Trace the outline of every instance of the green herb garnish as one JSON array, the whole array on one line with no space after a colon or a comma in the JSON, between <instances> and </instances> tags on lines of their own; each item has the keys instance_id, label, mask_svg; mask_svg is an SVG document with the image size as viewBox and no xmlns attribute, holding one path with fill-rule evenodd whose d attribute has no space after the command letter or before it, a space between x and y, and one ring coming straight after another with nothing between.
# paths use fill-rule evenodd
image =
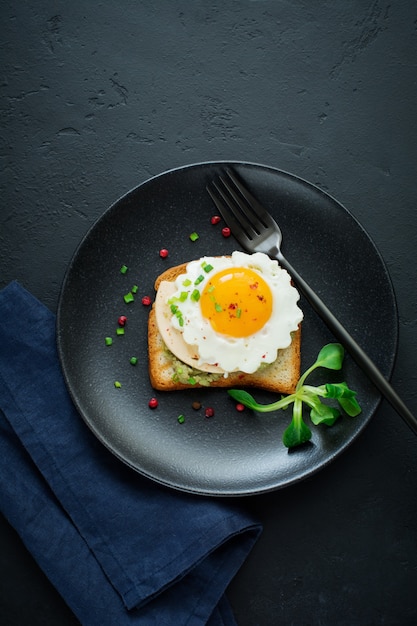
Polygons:
<instances>
[{"instance_id":1,"label":"green herb garnish","mask_svg":"<svg viewBox=\"0 0 417 626\"><path fill-rule=\"evenodd\" d=\"M199 238L199 236L197 232L192 232L189 236L190 240L193 242L197 241Z\"/></svg>"},{"instance_id":2,"label":"green herb garnish","mask_svg":"<svg viewBox=\"0 0 417 626\"><path fill-rule=\"evenodd\" d=\"M232 389L227 392L236 401L257 412L269 412L285 408L293 404L293 413L291 422L284 432L283 437L283 442L286 447L291 448L302 444L310 440L312 435L311 431L303 419L303 403L310 408L310 421L315 425L324 424L331 427L341 414L338 408L325 404L322 399L335 399L340 407L348 416L355 417L361 412L361 408L356 399L356 392L350 389L346 382L325 384L318 386L305 385L306 378L316 369L321 367L333 370L341 370L344 357L344 349L342 345L337 343L331 343L322 348L314 364L306 370L299 380L294 393L283 397L278 401L268 404L259 404L247 391Z\"/></svg>"},{"instance_id":3,"label":"green herb garnish","mask_svg":"<svg viewBox=\"0 0 417 626\"><path fill-rule=\"evenodd\" d=\"M175 314L175 315L178 320L179 326L182 327L184 326L184 321L183 317L182 312L178 309Z\"/></svg>"},{"instance_id":4,"label":"green herb garnish","mask_svg":"<svg viewBox=\"0 0 417 626\"><path fill-rule=\"evenodd\" d=\"M130 303L134 301L134 296L132 292L130 292L124 295L124 300L126 303Z\"/></svg>"}]
</instances>

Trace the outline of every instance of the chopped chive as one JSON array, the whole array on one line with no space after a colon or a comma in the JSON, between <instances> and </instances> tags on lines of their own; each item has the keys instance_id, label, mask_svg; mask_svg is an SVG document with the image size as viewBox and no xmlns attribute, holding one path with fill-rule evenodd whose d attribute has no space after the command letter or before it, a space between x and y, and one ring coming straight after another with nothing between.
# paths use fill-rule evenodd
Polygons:
<instances>
[{"instance_id":1,"label":"chopped chive","mask_svg":"<svg viewBox=\"0 0 417 626\"><path fill-rule=\"evenodd\" d=\"M191 294L191 300L198 302L200 298L200 293L198 289L194 289L192 293Z\"/></svg>"},{"instance_id":2,"label":"chopped chive","mask_svg":"<svg viewBox=\"0 0 417 626\"><path fill-rule=\"evenodd\" d=\"M181 415L179 415L177 419L180 424L184 423L185 419L185 417L182 413Z\"/></svg>"},{"instance_id":3,"label":"chopped chive","mask_svg":"<svg viewBox=\"0 0 417 626\"><path fill-rule=\"evenodd\" d=\"M110 337L106 337L105 340L105 344L108 346L112 345L113 341L114 340Z\"/></svg>"},{"instance_id":4,"label":"chopped chive","mask_svg":"<svg viewBox=\"0 0 417 626\"><path fill-rule=\"evenodd\" d=\"M184 324L184 321L182 313L178 308L175 313L176 318L177 317L180 326L181 328Z\"/></svg>"},{"instance_id":5,"label":"chopped chive","mask_svg":"<svg viewBox=\"0 0 417 626\"><path fill-rule=\"evenodd\" d=\"M127 266L123 264L120 269L120 273L125 274L127 273L128 269L128 267Z\"/></svg>"},{"instance_id":6,"label":"chopped chive","mask_svg":"<svg viewBox=\"0 0 417 626\"><path fill-rule=\"evenodd\" d=\"M133 356L133 357L130 358L130 362L132 365L136 365L138 361L138 358Z\"/></svg>"},{"instance_id":7,"label":"chopped chive","mask_svg":"<svg viewBox=\"0 0 417 626\"><path fill-rule=\"evenodd\" d=\"M236 312L236 317L239 318L241 317L242 310L239 307Z\"/></svg>"},{"instance_id":8,"label":"chopped chive","mask_svg":"<svg viewBox=\"0 0 417 626\"><path fill-rule=\"evenodd\" d=\"M187 299L188 295L188 292L181 292L179 299L182 303L183 302Z\"/></svg>"},{"instance_id":9,"label":"chopped chive","mask_svg":"<svg viewBox=\"0 0 417 626\"><path fill-rule=\"evenodd\" d=\"M213 270L213 266L210 264L206 264L203 269L207 273Z\"/></svg>"},{"instance_id":10,"label":"chopped chive","mask_svg":"<svg viewBox=\"0 0 417 626\"><path fill-rule=\"evenodd\" d=\"M196 380L194 377L189 377L187 381L189 385L195 385L197 381Z\"/></svg>"},{"instance_id":11,"label":"chopped chive","mask_svg":"<svg viewBox=\"0 0 417 626\"><path fill-rule=\"evenodd\" d=\"M184 280L182 284L184 285L182 286L186 286L184 287L191 285L192 281L191 280L187 278L187 279Z\"/></svg>"},{"instance_id":12,"label":"chopped chive","mask_svg":"<svg viewBox=\"0 0 417 626\"><path fill-rule=\"evenodd\" d=\"M170 307L171 313L175 314L177 312L178 308L178 306L174 304L171 304Z\"/></svg>"},{"instance_id":13,"label":"chopped chive","mask_svg":"<svg viewBox=\"0 0 417 626\"><path fill-rule=\"evenodd\" d=\"M124 335L125 333L125 328L123 327L118 327L116 330L116 334L119 335Z\"/></svg>"},{"instance_id":14,"label":"chopped chive","mask_svg":"<svg viewBox=\"0 0 417 626\"><path fill-rule=\"evenodd\" d=\"M194 242L199 239L199 237L198 233L194 232L192 232L189 236L190 240Z\"/></svg>"},{"instance_id":15,"label":"chopped chive","mask_svg":"<svg viewBox=\"0 0 417 626\"><path fill-rule=\"evenodd\" d=\"M132 292L130 292L124 295L124 301L127 303L133 302L134 300L134 296Z\"/></svg>"},{"instance_id":16,"label":"chopped chive","mask_svg":"<svg viewBox=\"0 0 417 626\"><path fill-rule=\"evenodd\" d=\"M121 388L121 383L119 381L115 381L114 384L115 387L117 388Z\"/></svg>"},{"instance_id":17,"label":"chopped chive","mask_svg":"<svg viewBox=\"0 0 417 626\"><path fill-rule=\"evenodd\" d=\"M203 275L199 275L195 281L194 282L195 285L197 285L201 283L204 279L204 276Z\"/></svg>"},{"instance_id":18,"label":"chopped chive","mask_svg":"<svg viewBox=\"0 0 417 626\"><path fill-rule=\"evenodd\" d=\"M222 309L221 305L216 302L215 304L215 308L216 312L222 312L223 309Z\"/></svg>"},{"instance_id":19,"label":"chopped chive","mask_svg":"<svg viewBox=\"0 0 417 626\"><path fill-rule=\"evenodd\" d=\"M134 285L131 290L132 293L135 294L136 294L138 290L138 286L136 285Z\"/></svg>"}]
</instances>

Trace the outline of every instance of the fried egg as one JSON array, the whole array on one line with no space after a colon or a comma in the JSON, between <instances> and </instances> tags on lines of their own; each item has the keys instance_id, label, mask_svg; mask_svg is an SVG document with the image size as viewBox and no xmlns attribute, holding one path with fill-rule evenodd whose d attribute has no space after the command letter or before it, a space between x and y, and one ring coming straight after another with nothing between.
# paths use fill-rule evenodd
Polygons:
<instances>
[{"instance_id":1,"label":"fried egg","mask_svg":"<svg viewBox=\"0 0 417 626\"><path fill-rule=\"evenodd\" d=\"M278 350L289 346L292 339L291 333L296 331L304 316L298 305L299 293L292 284L288 272L264 253L247 254L236 250L230 257L205 257L188 263L185 271L172 282L164 281L159 285L155 305L158 328L165 343L178 359L203 371L228 373L238 371L253 373L263 364L273 363L277 357Z\"/></svg>"}]
</instances>

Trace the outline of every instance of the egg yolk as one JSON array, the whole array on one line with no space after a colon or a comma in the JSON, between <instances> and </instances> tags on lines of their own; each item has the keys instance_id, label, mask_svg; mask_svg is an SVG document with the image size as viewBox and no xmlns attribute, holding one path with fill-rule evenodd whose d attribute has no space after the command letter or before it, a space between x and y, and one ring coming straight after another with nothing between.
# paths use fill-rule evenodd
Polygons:
<instances>
[{"instance_id":1,"label":"egg yolk","mask_svg":"<svg viewBox=\"0 0 417 626\"><path fill-rule=\"evenodd\" d=\"M264 279L258 273L248 268L240 267L225 269L213 275L206 284L203 290L199 301L203 317L209 321L216 332L233 337L246 337L252 335L262 329L272 314L272 294L270 288Z\"/></svg>"}]
</instances>

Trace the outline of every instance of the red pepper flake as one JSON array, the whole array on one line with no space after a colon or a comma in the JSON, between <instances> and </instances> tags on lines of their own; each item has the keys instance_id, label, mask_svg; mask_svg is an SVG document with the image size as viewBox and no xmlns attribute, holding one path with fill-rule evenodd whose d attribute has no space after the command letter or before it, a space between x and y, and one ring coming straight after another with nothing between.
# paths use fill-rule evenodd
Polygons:
<instances>
[{"instance_id":1,"label":"red pepper flake","mask_svg":"<svg viewBox=\"0 0 417 626\"><path fill-rule=\"evenodd\" d=\"M141 299L143 305L148 306L151 304L151 300L150 296L146 296L142 297L142 301Z\"/></svg>"},{"instance_id":2,"label":"red pepper flake","mask_svg":"<svg viewBox=\"0 0 417 626\"><path fill-rule=\"evenodd\" d=\"M149 401L148 403L149 407L153 409L157 407L158 405L158 400L154 397L152 397Z\"/></svg>"},{"instance_id":3,"label":"red pepper flake","mask_svg":"<svg viewBox=\"0 0 417 626\"><path fill-rule=\"evenodd\" d=\"M214 409L210 407L207 407L205 410L205 416L206 418L210 418L214 416Z\"/></svg>"},{"instance_id":4,"label":"red pepper flake","mask_svg":"<svg viewBox=\"0 0 417 626\"><path fill-rule=\"evenodd\" d=\"M244 411L245 407L242 403L237 403L235 409L236 407L236 410L240 412Z\"/></svg>"},{"instance_id":5,"label":"red pepper flake","mask_svg":"<svg viewBox=\"0 0 417 626\"><path fill-rule=\"evenodd\" d=\"M123 327L125 326L127 321L127 317L123 315L122 315L118 318L118 322L119 326Z\"/></svg>"},{"instance_id":6,"label":"red pepper flake","mask_svg":"<svg viewBox=\"0 0 417 626\"><path fill-rule=\"evenodd\" d=\"M221 221L221 217L218 215L213 215L210 220L212 225L216 225L217 224Z\"/></svg>"},{"instance_id":7,"label":"red pepper flake","mask_svg":"<svg viewBox=\"0 0 417 626\"><path fill-rule=\"evenodd\" d=\"M257 289L259 285L259 284L257 281L255 282L250 285L250 289Z\"/></svg>"},{"instance_id":8,"label":"red pepper flake","mask_svg":"<svg viewBox=\"0 0 417 626\"><path fill-rule=\"evenodd\" d=\"M223 227L221 232L222 232L223 237L228 238L226 237L230 237L231 233L231 231L229 227Z\"/></svg>"},{"instance_id":9,"label":"red pepper flake","mask_svg":"<svg viewBox=\"0 0 417 626\"><path fill-rule=\"evenodd\" d=\"M169 253L167 249L162 249L159 251L159 255L162 259L163 258L169 257L168 256Z\"/></svg>"}]
</instances>

